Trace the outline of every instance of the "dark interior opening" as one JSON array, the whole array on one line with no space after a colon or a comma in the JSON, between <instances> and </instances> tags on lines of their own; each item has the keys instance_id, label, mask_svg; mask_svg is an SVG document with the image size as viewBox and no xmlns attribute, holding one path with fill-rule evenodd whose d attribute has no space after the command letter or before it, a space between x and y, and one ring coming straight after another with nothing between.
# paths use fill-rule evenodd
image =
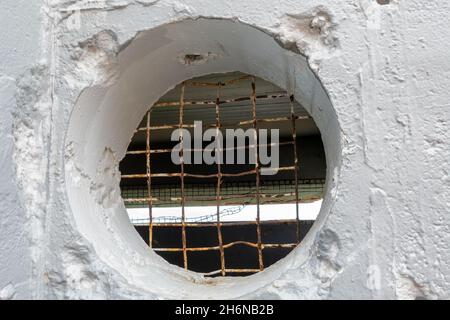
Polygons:
<instances>
[{"instance_id":1,"label":"dark interior opening","mask_svg":"<svg viewBox=\"0 0 450 320\"><path fill-rule=\"evenodd\" d=\"M271 212L272 219L261 219L255 222L255 218L242 219L239 212L250 206L259 207L276 204L305 204L320 200L323 196L326 171L325 155L320 133L313 120L302 106L293 100L291 94L262 79L236 72L224 74L207 76L191 80L174 88L158 101L140 124L129 146L127 155L120 164L122 196L128 209L141 209L150 213L148 218L130 218L140 235L158 254L172 264L197 272L212 276L246 276L267 268L287 255L303 240L315 219L301 219L300 214L293 218L283 219L284 212ZM218 122L218 111L220 115L221 132L227 128L252 128L256 123L259 129L278 129L280 133L279 147L280 155L278 173L270 176L260 175L257 185L255 181L256 174L235 175L239 173L255 170L255 164L222 164L219 169L217 165L195 164L173 164L170 151L178 142L170 142L172 131L181 125L194 132L190 125L201 119L205 130ZM182 221L180 217L155 215L162 208L184 207L188 208L211 207L211 216L187 217ZM218 203L218 169L223 175L220 180L220 223L218 227L216 207ZM233 207L237 213L231 212L221 212L221 207ZM188 174L181 179L181 171ZM252 110L257 110L252 121ZM202 143L203 148L210 142ZM236 221L232 218L240 216Z\"/></svg>"}]
</instances>

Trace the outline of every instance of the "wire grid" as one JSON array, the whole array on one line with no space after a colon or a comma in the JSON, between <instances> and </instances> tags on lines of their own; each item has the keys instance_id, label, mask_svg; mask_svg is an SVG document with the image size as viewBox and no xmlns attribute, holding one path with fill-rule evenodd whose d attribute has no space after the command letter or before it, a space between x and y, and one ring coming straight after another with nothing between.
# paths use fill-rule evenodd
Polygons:
<instances>
[{"instance_id":1,"label":"wire grid","mask_svg":"<svg viewBox=\"0 0 450 320\"><path fill-rule=\"evenodd\" d=\"M295 115L294 100L293 95L289 95L291 116L267 119L257 119L257 99L255 78L251 76L244 76L224 83L214 83L184 82L181 87L180 102L157 104L153 107L179 106L179 121L178 125L151 126L151 110L146 114L146 127L138 128L136 132L146 131L146 150L131 151L127 154L142 154L146 156L146 174L122 175L122 179L139 179L146 178L147 184L146 193L142 194L142 188L129 188L123 190L125 194L136 194L136 198L126 196L126 202L131 205L147 202L149 217L149 247L158 252L183 252L183 267L189 270L188 252L218 250L220 254L220 269L204 275L213 276L218 274L225 276L230 273L254 273L265 270L263 256L265 248L293 248L300 243L300 230L299 207L300 196L299 179L299 160L297 146L297 137L296 120L309 117L300 117ZM191 128L193 126L184 124L185 93L188 86L199 86L216 89L217 93L216 101L196 102L188 102L192 104L203 104L215 107L216 119L215 127L218 135L222 126L220 116L220 105L232 101L238 101L238 99L220 100L220 88L245 80L251 80L251 93L248 99L251 103L252 111L251 119L234 124L227 124L227 126L235 126L251 125L255 130L255 144L252 148L255 153L255 168L248 171L232 174L222 173L221 162L217 162L217 173L213 175L193 175L185 172L183 141L183 133L180 129L180 173L152 173L151 159L154 154L170 152L172 150L152 150L150 144L152 131L159 130ZM296 243L267 244L262 242L261 229L260 205L268 202L264 200L271 194L267 192L267 186L271 183L262 183L260 176L261 167L258 157L259 144L257 132L259 123L266 122L279 122L282 121L291 121L292 141L294 156L294 166L277 168L280 171L294 171L294 180L290 185L290 195L296 205ZM247 205L246 197L256 204L256 221L257 243L240 241L224 244L222 234L221 209L227 196L236 198L238 194L232 187L223 185L223 177L240 177L254 174L255 180L251 193L242 195L241 205ZM218 246L187 248L186 228L208 226L210 224L191 222L186 218L185 209L187 202L187 197L200 189L187 186L184 181L186 177L201 179L217 178L215 185L205 184L204 196L208 198L203 201L215 200L217 209L215 216L216 220ZM153 227L175 226L176 224L155 222L153 216L153 209L154 203L168 203L173 205L175 201L181 206L181 212L182 248L153 248ZM258 269L226 269L225 250L238 245L242 245L254 248L258 251ZM161 177L179 178L180 188L153 188L152 180ZM323 181L317 181L319 185L323 193ZM223 152L226 148L219 146L219 152ZM278 96L285 98L288 94ZM277 186L282 187L279 180ZM264 96L263 98L278 98ZM162 189L166 193L162 195ZM211 194L216 194L212 198Z\"/></svg>"}]
</instances>

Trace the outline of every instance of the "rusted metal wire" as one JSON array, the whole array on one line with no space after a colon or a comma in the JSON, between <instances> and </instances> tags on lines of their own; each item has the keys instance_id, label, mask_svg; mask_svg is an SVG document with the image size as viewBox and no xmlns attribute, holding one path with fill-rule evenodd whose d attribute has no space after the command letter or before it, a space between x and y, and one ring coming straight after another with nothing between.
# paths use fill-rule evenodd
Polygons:
<instances>
[{"instance_id":1,"label":"rusted metal wire","mask_svg":"<svg viewBox=\"0 0 450 320\"><path fill-rule=\"evenodd\" d=\"M258 250L258 255L260 272L264 270L264 266L262 248L262 240L260 218L260 168L258 152L258 133L257 135L258 126L256 110L256 86L255 79L253 76L251 85L252 89L252 113L253 117L254 139L256 145L254 149L255 155L255 163L256 185L256 194L257 216L256 220L257 222L257 230Z\"/></svg>"},{"instance_id":2,"label":"rusted metal wire","mask_svg":"<svg viewBox=\"0 0 450 320\"><path fill-rule=\"evenodd\" d=\"M222 151L232 151L246 149L252 149L255 147L252 143L248 145L240 146L228 147L222 148ZM288 141L286 142L282 142L266 144L259 144L259 147L270 147L279 146L292 145L293 143L292 141ZM169 153L173 152L173 149L153 149L155 150L150 150L150 153L156 153L154 154L165 153ZM132 150L134 151L129 151L125 154L130 155L142 155L147 153L147 151L145 150ZM203 152L203 149L194 149L196 148L191 149L187 148L189 149L184 149L185 152Z\"/></svg>"},{"instance_id":3,"label":"rusted metal wire","mask_svg":"<svg viewBox=\"0 0 450 320\"><path fill-rule=\"evenodd\" d=\"M220 143L219 135L221 134L220 129L220 90L221 86L219 85L217 90L216 109L216 136L217 148L216 152L217 172L217 189L216 193L217 211L217 224L218 240L220 252L220 261L222 273L222 277L226 275L225 268L225 255L221 228L220 213L221 200L220 200L222 177L221 162L223 161L222 146Z\"/></svg>"},{"instance_id":4,"label":"rusted metal wire","mask_svg":"<svg viewBox=\"0 0 450 320\"><path fill-rule=\"evenodd\" d=\"M211 107L216 105L216 100L193 100L191 101L185 101L185 106L198 106L196 105L203 106L211 106ZM267 100L274 100L282 98L286 98L288 97L286 93L273 94L257 95L257 99L262 101ZM218 101L220 105L230 103L242 102L252 100L248 95L243 97L234 98L222 100ZM161 108L162 107L179 107L179 101L173 101L171 102L160 102L156 103L153 107Z\"/></svg>"},{"instance_id":5,"label":"rusted metal wire","mask_svg":"<svg viewBox=\"0 0 450 320\"><path fill-rule=\"evenodd\" d=\"M292 94L290 97L291 116L292 130L293 147L294 159L294 168L295 190L296 212L296 218L297 222L296 229L297 243L300 243L301 238L300 237L300 227L299 204L299 188L298 184L299 174L299 169L297 143L297 138L296 119L294 107L294 97Z\"/></svg>"},{"instance_id":6,"label":"rusted metal wire","mask_svg":"<svg viewBox=\"0 0 450 320\"><path fill-rule=\"evenodd\" d=\"M249 120L232 123L226 123L221 126L224 127L233 127L249 125L253 124L255 122L259 124L260 123L266 123L277 122L290 121L292 117L280 117L276 118L267 118L263 119ZM300 119L308 119L311 117L305 116L303 117L297 117Z\"/></svg>"},{"instance_id":7,"label":"rusted metal wire","mask_svg":"<svg viewBox=\"0 0 450 320\"><path fill-rule=\"evenodd\" d=\"M180 173L153 173L150 177L155 178L182 177L180 176L202 179L206 179L217 178L218 174L217 173L213 174L202 174ZM258 169L254 169L237 173L222 173L221 176L224 177L239 177L256 174L257 170L260 170L258 165ZM129 175L122 175L122 179L140 179L145 178L149 175L145 174L131 174ZM284 167L272 168L270 169L278 172L295 170L294 165L289 167Z\"/></svg>"},{"instance_id":8,"label":"rusted metal wire","mask_svg":"<svg viewBox=\"0 0 450 320\"><path fill-rule=\"evenodd\" d=\"M267 248L292 248L298 245L294 243L270 244L265 244L255 243L244 241L235 241L221 246L199 247L192 247L184 249L185 248L154 248L153 250L157 252L193 252L216 251L220 251L231 248L235 246L240 245L258 249L261 248L261 251Z\"/></svg>"},{"instance_id":9,"label":"rusted metal wire","mask_svg":"<svg viewBox=\"0 0 450 320\"><path fill-rule=\"evenodd\" d=\"M194 128L194 125L187 125L185 124L181 126L179 125L165 125L155 126L148 128L152 131L161 130L167 130L180 129L184 128L185 129ZM141 131L145 131L148 129L145 127L141 127L137 129L136 132Z\"/></svg>"},{"instance_id":10,"label":"rusted metal wire","mask_svg":"<svg viewBox=\"0 0 450 320\"><path fill-rule=\"evenodd\" d=\"M181 148L180 153L181 175L180 173L181 187L181 198L182 220L182 239L183 259L184 267L187 271L188 267L188 260L186 247L187 247L186 231L185 210L185 198L184 179L185 177L184 164L183 135L183 130L180 130L180 142ZM180 103L179 128L182 129L184 120L184 105L185 87L185 83L183 83L181 89Z\"/></svg>"},{"instance_id":11,"label":"rusted metal wire","mask_svg":"<svg viewBox=\"0 0 450 320\"><path fill-rule=\"evenodd\" d=\"M261 271L258 269L225 269L225 272L229 274L232 273L257 273ZM204 276L210 277L213 276L217 275L221 273L221 270L218 270L204 274Z\"/></svg>"},{"instance_id":12,"label":"rusted metal wire","mask_svg":"<svg viewBox=\"0 0 450 320\"><path fill-rule=\"evenodd\" d=\"M150 127L150 130L154 131L155 130L165 130L183 128L187 129L196 127L192 124L185 124L181 127L178 125L165 125ZM256 120L248 120L231 123L225 123L221 124L221 128L239 127L247 125L252 125ZM270 118L256 119L257 123L267 123L278 122L291 121L293 117L280 117L276 118ZM295 116L295 120L303 120L310 119L310 116ZM208 125L204 125L204 127L209 128L214 128L217 126L214 124L210 124ZM148 129L145 127L141 127L136 130L136 132L141 131L145 131Z\"/></svg>"},{"instance_id":13,"label":"rusted metal wire","mask_svg":"<svg viewBox=\"0 0 450 320\"><path fill-rule=\"evenodd\" d=\"M146 143L146 162L147 184L148 198L149 220L149 247L152 248L153 246L153 207L152 186L152 180L150 150L150 143L151 139L150 135L151 131L150 129L151 119L151 110L147 114L147 120Z\"/></svg>"},{"instance_id":14,"label":"rusted metal wire","mask_svg":"<svg viewBox=\"0 0 450 320\"><path fill-rule=\"evenodd\" d=\"M212 87L214 88L226 86L233 85L241 81L251 79L251 76L247 75L243 75L243 76L223 82L216 83L202 82L193 81L189 82L189 85L196 87Z\"/></svg>"},{"instance_id":15,"label":"rusted metal wire","mask_svg":"<svg viewBox=\"0 0 450 320\"><path fill-rule=\"evenodd\" d=\"M256 120L244 120L246 121L242 121L231 123L224 123L220 126L223 128L231 128L247 126L253 125L254 121ZM257 124L263 123L284 122L291 121L291 117L280 117L276 118L270 118L256 119ZM306 120L311 118L308 116L300 116L302 117L297 117L298 120ZM212 125L209 125L208 128L213 128L216 126Z\"/></svg>"}]
</instances>

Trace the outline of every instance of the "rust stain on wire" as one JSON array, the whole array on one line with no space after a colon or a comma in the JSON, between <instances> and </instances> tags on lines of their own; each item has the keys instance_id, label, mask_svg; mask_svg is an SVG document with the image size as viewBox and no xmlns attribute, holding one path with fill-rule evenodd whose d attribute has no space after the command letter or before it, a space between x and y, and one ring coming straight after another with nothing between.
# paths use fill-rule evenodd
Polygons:
<instances>
[{"instance_id":1,"label":"rust stain on wire","mask_svg":"<svg viewBox=\"0 0 450 320\"><path fill-rule=\"evenodd\" d=\"M187 271L188 267L188 260L186 247L187 247L186 231L185 206L185 190L184 179L185 177L184 164L183 135L183 130L180 130L180 142L181 148L180 152L181 172L180 178L181 182L181 196L182 218L182 237L183 257L184 267ZM184 105L185 87L185 83L182 84L180 102L179 128L181 129L183 128L184 114Z\"/></svg>"},{"instance_id":2,"label":"rust stain on wire","mask_svg":"<svg viewBox=\"0 0 450 320\"><path fill-rule=\"evenodd\" d=\"M216 100L192 100L190 101L185 101L185 106L189 105L190 106L210 106L212 107L216 105ZM288 97L286 93L281 93L283 94L259 95L257 97L258 100L274 100ZM240 102L250 101L251 99L249 96L234 98L222 100L219 101L219 105L231 103ZM176 101L170 102L160 102L155 104L154 107L160 108L167 107L179 107L180 103Z\"/></svg>"},{"instance_id":3,"label":"rust stain on wire","mask_svg":"<svg viewBox=\"0 0 450 320\"><path fill-rule=\"evenodd\" d=\"M250 149L254 148L254 145L250 144L250 145L239 146L229 147L222 148L222 151L233 151L245 149ZM292 145L293 143L292 141L288 141L286 142L282 142L266 144L259 144L259 147L270 147L279 146ZM127 151L126 155L144 155L148 152L145 150L135 150L131 151ZM156 149L148 151L151 153L170 153L174 150L172 149ZM193 148L195 149L184 149L185 152L203 152L203 149L197 149Z\"/></svg>"},{"instance_id":4,"label":"rust stain on wire","mask_svg":"<svg viewBox=\"0 0 450 320\"><path fill-rule=\"evenodd\" d=\"M296 119L294 107L294 96L291 94L290 99L292 130L293 147L294 157L294 168L295 190L296 212L296 220L297 222L296 227L296 231L297 243L300 243L301 238L300 237L300 228L299 205L299 189L298 185L299 173L299 164L298 159L297 140Z\"/></svg>"},{"instance_id":5,"label":"rust stain on wire","mask_svg":"<svg viewBox=\"0 0 450 320\"><path fill-rule=\"evenodd\" d=\"M222 178L221 161L222 163L223 156L220 143L221 139L219 139L219 135L221 134L220 129L220 90L221 86L219 85L217 90L216 109L216 140L218 144L218 155L216 152L217 172L217 189L216 193L217 211L217 227L219 247L220 251L221 271L222 276L226 276L225 265L225 256L223 242L223 238L221 228L220 214L221 198L220 200Z\"/></svg>"},{"instance_id":6,"label":"rust stain on wire","mask_svg":"<svg viewBox=\"0 0 450 320\"><path fill-rule=\"evenodd\" d=\"M157 252L184 252L184 250L191 252L215 251L219 251L231 248L238 245L241 245L258 249L260 246L262 251L267 248L293 248L297 246L297 243L291 243L269 244L265 244L255 243L243 241L235 241L222 246L200 247L195 247L183 249L184 248L154 248L153 250Z\"/></svg>"},{"instance_id":7,"label":"rust stain on wire","mask_svg":"<svg viewBox=\"0 0 450 320\"><path fill-rule=\"evenodd\" d=\"M258 152L258 136L257 134L258 126L256 110L256 88L255 79L256 78L252 77L252 84L251 82L252 90L252 110L253 120L254 136L254 140L256 145L254 149L255 155L255 163L256 185L256 194L257 216L257 230L258 250L258 255L260 272L264 270L264 266L262 248L262 240L260 218L260 168Z\"/></svg>"},{"instance_id":8,"label":"rust stain on wire","mask_svg":"<svg viewBox=\"0 0 450 320\"><path fill-rule=\"evenodd\" d=\"M151 160L150 148L150 144L151 138L150 134L151 132L150 128L151 120L151 111L147 112L147 116L146 147L146 160L147 182L148 199L149 219L149 247L152 248L153 246L153 207L152 186Z\"/></svg>"},{"instance_id":9,"label":"rust stain on wire","mask_svg":"<svg viewBox=\"0 0 450 320\"><path fill-rule=\"evenodd\" d=\"M187 129L194 128L193 124L185 124L181 127L178 125L165 125L150 127L150 130L154 131L155 130L165 130L183 128ZM251 125L256 121L252 119L253 120L248 120L231 123L225 123L221 124L221 128L228 128L244 126ZM284 122L292 121L292 117L279 117L277 118L266 118L256 119L257 124L258 123ZM295 120L305 120L310 119L310 116L295 116ZM135 132L141 131L145 131L148 129L145 127L140 127ZM212 128L216 128L216 125L209 125L204 127Z\"/></svg>"},{"instance_id":10,"label":"rust stain on wire","mask_svg":"<svg viewBox=\"0 0 450 320\"><path fill-rule=\"evenodd\" d=\"M250 79L252 77L248 75L244 75L237 78L226 81L222 83L199 82L193 81L189 84L195 87L209 87L216 88L224 86L228 86L233 85L241 81Z\"/></svg>"},{"instance_id":11,"label":"rust stain on wire","mask_svg":"<svg viewBox=\"0 0 450 320\"><path fill-rule=\"evenodd\" d=\"M183 172L185 173L152 173L150 177L155 178L182 177L180 176L202 179L206 179L217 178L218 174L217 173L213 174L193 174ZM251 170L245 171L237 173L222 173L221 176L224 177L238 177L256 174L257 170L253 169ZM122 179L140 179L145 178L149 175L145 174L131 174L129 175L122 175ZM295 169L294 165L289 167L285 167L271 168L280 172L287 171L291 171Z\"/></svg>"}]
</instances>

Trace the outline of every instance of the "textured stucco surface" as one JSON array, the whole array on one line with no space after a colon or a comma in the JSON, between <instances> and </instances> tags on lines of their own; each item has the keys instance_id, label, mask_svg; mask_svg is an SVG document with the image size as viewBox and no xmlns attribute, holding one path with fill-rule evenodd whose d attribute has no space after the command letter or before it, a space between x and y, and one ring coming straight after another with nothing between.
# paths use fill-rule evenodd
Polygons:
<instances>
[{"instance_id":1,"label":"textured stucco surface","mask_svg":"<svg viewBox=\"0 0 450 320\"><path fill-rule=\"evenodd\" d=\"M0 299L23 298L274 298L278 299L381 298L450 298L450 141L449 125L450 35L448 31L450 4L445 1L393 0L385 6L369 0L339 2L328 0L295 1L125 0L88 1L32 1L2 0L0 25L5 32L0 34L0 237ZM116 230L114 225L127 224L122 213L81 219L77 211L83 206L70 184L80 182L102 207L119 211L121 204L112 187L117 181L116 165L122 151L113 148L127 143L127 134L134 126L117 131L117 145L101 145L108 140L107 133L99 136L97 154L85 154L68 140L74 120L80 128L91 120L89 113L78 113L75 106L98 105L98 113L108 113L102 98L127 75L122 66L125 60L145 60L145 56L127 56L145 35L167 24L200 17L234 21L274 39L291 53L288 57L304 56L327 92L334 107L310 106L323 134L334 133L339 142L333 147L331 137L325 145L330 166L328 176L329 193L319 221L303 247L299 248L277 267L247 279L207 283L180 270L165 269L151 252L144 260L138 248L129 272L113 257L97 250L110 234L98 232L98 239L87 236L96 222L105 224L105 230ZM164 37L152 41L151 37L141 46L150 52L164 45ZM220 57L204 52L207 61L191 68L205 68L210 63L220 63ZM252 65L252 57L242 56L242 68L255 71L263 65ZM138 266L147 266L148 275L133 274ZM130 118L140 119L142 110L130 109ZM273 67L275 80L281 83L281 72ZM82 157L86 168L78 168L76 157ZM134 248L145 247L130 236ZM93 151L96 143L88 143L84 150ZM117 119L118 109L111 109L111 119ZM126 246L122 238L110 246ZM156 278L163 279L149 287L146 283ZM161 77L160 82L175 85L170 79ZM82 141L82 131L72 135ZM87 137L95 136L91 130L86 132Z\"/></svg>"}]
</instances>

